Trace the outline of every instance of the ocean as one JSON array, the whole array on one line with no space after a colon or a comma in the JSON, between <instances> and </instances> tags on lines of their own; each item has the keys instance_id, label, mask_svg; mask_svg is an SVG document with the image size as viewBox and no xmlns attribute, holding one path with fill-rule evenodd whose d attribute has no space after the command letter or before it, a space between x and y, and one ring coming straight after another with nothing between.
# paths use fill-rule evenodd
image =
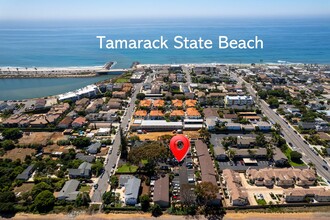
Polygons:
<instances>
[{"instance_id":1,"label":"ocean","mask_svg":"<svg viewBox=\"0 0 330 220\"><path fill-rule=\"evenodd\" d=\"M109 61L117 61L115 68L123 68L128 67L135 61L153 64L210 63L276 63L283 61L290 63L309 63L330 64L330 17L326 18L313 18L305 19L301 18L229 19L214 18L210 19L201 19L133 20L72 21L34 22L0 22L0 69L10 66L17 67L58 67L81 66L100 66ZM104 35L112 39L158 39L161 35L170 40L178 34L193 39L200 37L216 42L219 35L225 35L232 39L250 39L257 35L264 43L264 49L248 50L230 49L220 50L216 47L208 50L194 50L184 49L178 50L171 47L166 50L124 50L119 49L115 50L99 49L99 41L95 36ZM8 79L5 84L11 84L11 88L20 88L15 80ZM5 92L1 83L0 94ZM48 95L47 91L41 95ZM74 79L79 81L84 79Z\"/></svg>"}]
</instances>

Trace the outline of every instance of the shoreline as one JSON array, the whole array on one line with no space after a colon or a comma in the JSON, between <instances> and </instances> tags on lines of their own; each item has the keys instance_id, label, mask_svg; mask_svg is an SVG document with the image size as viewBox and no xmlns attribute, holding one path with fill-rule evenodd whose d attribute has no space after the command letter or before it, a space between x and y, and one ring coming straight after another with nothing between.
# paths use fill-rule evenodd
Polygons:
<instances>
[{"instance_id":1,"label":"shoreline","mask_svg":"<svg viewBox=\"0 0 330 220\"><path fill-rule=\"evenodd\" d=\"M15 67L0 67L0 78L2 79L19 78L64 78L87 77L93 77L98 75L97 72L103 70L103 68L101 67L66 67L68 68L62 67L57 67L52 68L48 67L23 68Z\"/></svg>"},{"instance_id":2,"label":"shoreline","mask_svg":"<svg viewBox=\"0 0 330 220\"><path fill-rule=\"evenodd\" d=\"M134 213L130 214L122 213L111 213L107 214L103 213L99 213L90 215L85 213L80 213L76 215L72 214L50 214L42 215L26 213L18 213L11 218L20 220L27 219L31 220L32 219L38 220L47 218L48 219L81 219L85 220L94 219L100 220L109 219L134 220L135 219L171 219L175 220L196 219L200 219L202 220L207 219L203 216L195 216L195 217L180 215L174 215L164 214L158 218L152 217L150 213ZM321 220L330 218L330 212L308 212L286 213L273 213L251 212L244 213L242 212L237 213L227 213L224 217L225 220L244 219L249 220L260 219L289 219L293 220L304 219L316 219L316 218Z\"/></svg>"},{"instance_id":3,"label":"shoreline","mask_svg":"<svg viewBox=\"0 0 330 220\"><path fill-rule=\"evenodd\" d=\"M104 66L83 66L79 67L75 66L69 67L23 67L0 67L0 79L9 79L32 78L75 78L94 77L98 76L100 72L107 70ZM139 63L134 67L142 67L140 66L149 67L155 67L177 65L190 67L199 66L215 66L219 65L232 66L238 66L242 67L251 66L252 63L224 63L212 62L210 63L192 63L170 64L145 64ZM253 63L257 66L295 66L316 65L312 63L291 63L283 61L276 63ZM330 64L315 64L318 66L326 66L330 65ZM115 63L112 65L111 63L110 69Z\"/></svg>"}]
</instances>

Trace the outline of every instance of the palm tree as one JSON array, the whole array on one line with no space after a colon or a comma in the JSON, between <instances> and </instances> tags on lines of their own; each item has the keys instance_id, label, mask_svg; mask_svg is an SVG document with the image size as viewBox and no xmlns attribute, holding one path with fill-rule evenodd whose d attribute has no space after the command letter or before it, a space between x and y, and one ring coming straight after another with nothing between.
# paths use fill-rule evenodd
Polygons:
<instances>
[{"instance_id":1,"label":"palm tree","mask_svg":"<svg viewBox=\"0 0 330 220\"><path fill-rule=\"evenodd\" d=\"M201 127L200 134L200 135L204 140L208 140L211 136L211 135L208 130L204 127L202 129Z\"/></svg>"},{"instance_id":2,"label":"palm tree","mask_svg":"<svg viewBox=\"0 0 330 220\"><path fill-rule=\"evenodd\" d=\"M232 159L233 161L234 156L235 158L236 152L236 151L232 149L230 149L227 151L227 155L231 161Z\"/></svg>"},{"instance_id":3,"label":"palm tree","mask_svg":"<svg viewBox=\"0 0 330 220\"><path fill-rule=\"evenodd\" d=\"M276 132L280 132L281 130L281 125L279 123L275 123L274 125Z\"/></svg>"}]
</instances>

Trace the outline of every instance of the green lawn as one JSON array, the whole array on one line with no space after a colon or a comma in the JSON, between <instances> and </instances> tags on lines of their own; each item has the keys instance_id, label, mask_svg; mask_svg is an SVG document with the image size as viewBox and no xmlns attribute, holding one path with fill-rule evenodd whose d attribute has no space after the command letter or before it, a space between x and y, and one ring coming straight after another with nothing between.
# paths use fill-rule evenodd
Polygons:
<instances>
[{"instance_id":1,"label":"green lawn","mask_svg":"<svg viewBox=\"0 0 330 220\"><path fill-rule=\"evenodd\" d=\"M120 78L116 80L116 83L125 83L130 82L130 79L128 78Z\"/></svg>"},{"instance_id":2,"label":"green lawn","mask_svg":"<svg viewBox=\"0 0 330 220\"><path fill-rule=\"evenodd\" d=\"M87 185L85 186L81 186L80 190L78 191L83 192L89 192L91 187Z\"/></svg>"},{"instance_id":3,"label":"green lawn","mask_svg":"<svg viewBox=\"0 0 330 220\"><path fill-rule=\"evenodd\" d=\"M298 163L291 161L291 158L290 153L292 152L291 148L288 147L286 151L284 153L287 157L291 166L295 167L296 166L303 166L305 165L303 161L300 162L302 163Z\"/></svg>"},{"instance_id":4,"label":"green lawn","mask_svg":"<svg viewBox=\"0 0 330 220\"><path fill-rule=\"evenodd\" d=\"M117 172L120 173L135 173L137 171L138 167L139 166L125 164L123 165L117 169Z\"/></svg>"},{"instance_id":5,"label":"green lawn","mask_svg":"<svg viewBox=\"0 0 330 220\"><path fill-rule=\"evenodd\" d=\"M260 205L266 205L267 204L265 200L263 199L260 199L256 200L259 206Z\"/></svg>"}]
</instances>

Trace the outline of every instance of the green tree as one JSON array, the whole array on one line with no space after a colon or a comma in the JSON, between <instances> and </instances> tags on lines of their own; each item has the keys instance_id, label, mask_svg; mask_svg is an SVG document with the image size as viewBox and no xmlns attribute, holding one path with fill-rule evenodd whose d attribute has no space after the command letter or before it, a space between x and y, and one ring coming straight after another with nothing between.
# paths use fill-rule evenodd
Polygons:
<instances>
[{"instance_id":1,"label":"green tree","mask_svg":"<svg viewBox=\"0 0 330 220\"><path fill-rule=\"evenodd\" d=\"M118 177L116 176L111 176L110 179L110 183L112 188L114 189L118 187L119 183Z\"/></svg>"},{"instance_id":2,"label":"green tree","mask_svg":"<svg viewBox=\"0 0 330 220\"><path fill-rule=\"evenodd\" d=\"M79 137L77 138L72 140L72 144L78 148L83 149L81 148L85 148L89 146L91 142L90 138L86 137Z\"/></svg>"},{"instance_id":3,"label":"green tree","mask_svg":"<svg viewBox=\"0 0 330 220\"><path fill-rule=\"evenodd\" d=\"M75 202L76 207L80 207L82 206L86 207L89 206L90 201L91 202L88 192L82 192L84 193L79 193L79 194L76 199Z\"/></svg>"},{"instance_id":4,"label":"green tree","mask_svg":"<svg viewBox=\"0 0 330 220\"><path fill-rule=\"evenodd\" d=\"M115 202L115 194L109 191L110 192L105 192L102 197L103 201L106 205L108 205Z\"/></svg>"},{"instance_id":5,"label":"green tree","mask_svg":"<svg viewBox=\"0 0 330 220\"><path fill-rule=\"evenodd\" d=\"M5 139L15 140L20 138L22 137L22 133L20 129L16 128L7 128L3 130L2 135Z\"/></svg>"},{"instance_id":6,"label":"green tree","mask_svg":"<svg viewBox=\"0 0 330 220\"><path fill-rule=\"evenodd\" d=\"M121 126L119 129L121 140L120 151L121 149L121 158L126 160L128 155L127 142L125 135L124 135Z\"/></svg>"},{"instance_id":7,"label":"green tree","mask_svg":"<svg viewBox=\"0 0 330 220\"><path fill-rule=\"evenodd\" d=\"M256 145L259 147L265 147L267 143L265 136L263 133L258 133L258 135L256 137Z\"/></svg>"},{"instance_id":8,"label":"green tree","mask_svg":"<svg viewBox=\"0 0 330 220\"><path fill-rule=\"evenodd\" d=\"M10 150L15 148L15 145L13 141L11 140L5 140L3 141L2 141L0 146L6 151Z\"/></svg>"},{"instance_id":9,"label":"green tree","mask_svg":"<svg viewBox=\"0 0 330 220\"><path fill-rule=\"evenodd\" d=\"M290 156L292 161L295 162L300 163L301 162L302 154L296 151L291 151Z\"/></svg>"},{"instance_id":10,"label":"green tree","mask_svg":"<svg viewBox=\"0 0 330 220\"><path fill-rule=\"evenodd\" d=\"M279 102L277 98L276 97L272 97L267 100L267 101L270 106L270 107L274 108L278 108L279 106Z\"/></svg>"},{"instance_id":11,"label":"green tree","mask_svg":"<svg viewBox=\"0 0 330 220\"><path fill-rule=\"evenodd\" d=\"M150 199L148 195L144 194L145 195L141 195L139 199L140 199L141 207L142 211L147 212L149 210L150 206Z\"/></svg>"},{"instance_id":12,"label":"green tree","mask_svg":"<svg viewBox=\"0 0 330 220\"><path fill-rule=\"evenodd\" d=\"M143 93L138 93L136 96L137 99L142 100L145 98L145 94Z\"/></svg>"},{"instance_id":13,"label":"green tree","mask_svg":"<svg viewBox=\"0 0 330 220\"><path fill-rule=\"evenodd\" d=\"M161 208L158 204L154 204L151 208L151 210L152 216L157 217L162 215L163 213Z\"/></svg>"},{"instance_id":14,"label":"green tree","mask_svg":"<svg viewBox=\"0 0 330 220\"><path fill-rule=\"evenodd\" d=\"M33 205L34 203L35 210L39 212L39 213L43 213L51 211L53 209L55 202L55 198L53 194L53 193L48 190L45 190L38 194L35 199Z\"/></svg>"},{"instance_id":15,"label":"green tree","mask_svg":"<svg viewBox=\"0 0 330 220\"><path fill-rule=\"evenodd\" d=\"M215 185L210 182L200 182L202 183L198 183L195 188L196 200L199 205L205 206L211 202L212 200L216 199L218 193L218 189L216 185Z\"/></svg>"},{"instance_id":16,"label":"green tree","mask_svg":"<svg viewBox=\"0 0 330 220\"><path fill-rule=\"evenodd\" d=\"M53 191L53 188L48 184L44 182L41 182L33 186L32 190L31 191L31 196L34 198L43 191L49 190L47 191Z\"/></svg>"},{"instance_id":17,"label":"green tree","mask_svg":"<svg viewBox=\"0 0 330 220\"><path fill-rule=\"evenodd\" d=\"M97 161L93 164L91 170L92 168L92 173L97 176L99 176L101 173L103 169L103 163L99 160Z\"/></svg>"},{"instance_id":18,"label":"green tree","mask_svg":"<svg viewBox=\"0 0 330 220\"><path fill-rule=\"evenodd\" d=\"M229 149L227 152L227 154L230 160L234 160L233 159L236 155L236 151L233 149Z\"/></svg>"},{"instance_id":19,"label":"green tree","mask_svg":"<svg viewBox=\"0 0 330 220\"><path fill-rule=\"evenodd\" d=\"M6 191L4 192L0 192L0 214L7 214L14 213L15 211L14 205L16 201L16 198L14 192L10 191Z\"/></svg>"}]
</instances>

